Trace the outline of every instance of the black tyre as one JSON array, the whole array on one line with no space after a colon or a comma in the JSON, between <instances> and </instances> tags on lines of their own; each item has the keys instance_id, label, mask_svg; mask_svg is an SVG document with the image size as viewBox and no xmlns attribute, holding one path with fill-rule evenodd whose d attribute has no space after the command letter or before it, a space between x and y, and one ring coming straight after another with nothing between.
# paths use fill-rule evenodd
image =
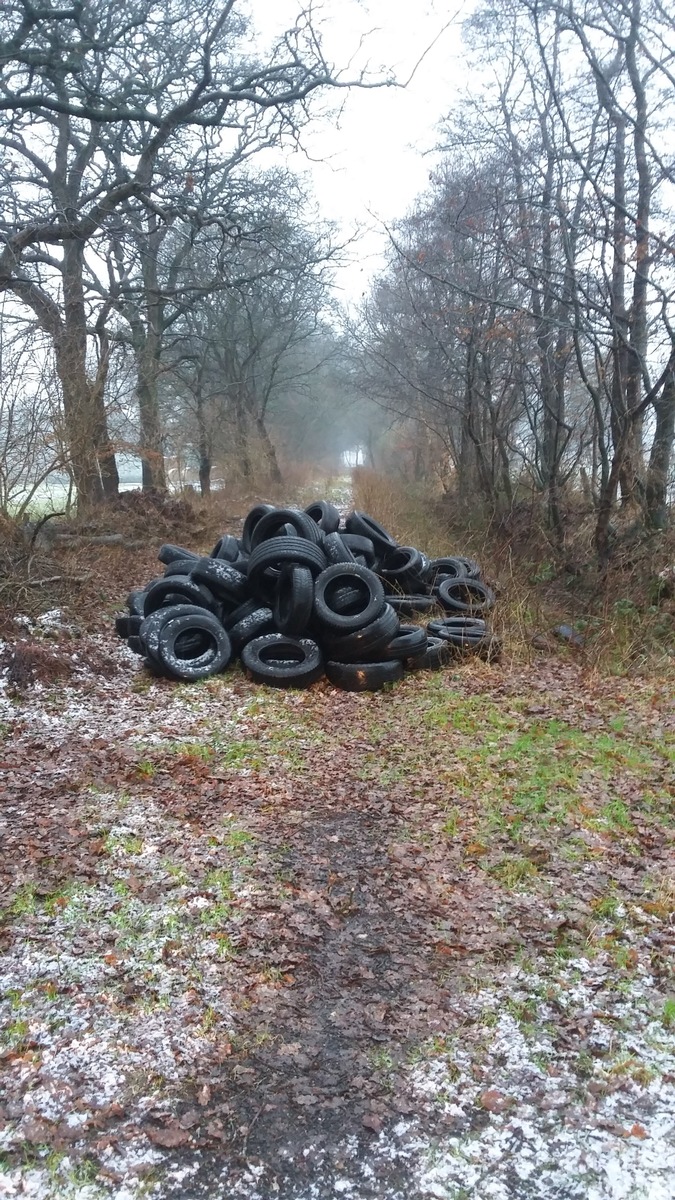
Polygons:
<instances>
[{"instance_id":1,"label":"black tyre","mask_svg":"<svg viewBox=\"0 0 675 1200\"><path fill-rule=\"evenodd\" d=\"M446 618L441 618L430 620L427 627L430 634L441 637L457 636L478 637L486 636L487 625L484 619L480 618L460 616L451 616Z\"/></svg>"},{"instance_id":2,"label":"black tyre","mask_svg":"<svg viewBox=\"0 0 675 1200\"><path fill-rule=\"evenodd\" d=\"M181 603L201 607L214 613L218 612L218 603L212 592L202 584L186 576L172 576L155 582L146 590L144 602L144 613L146 617L164 605Z\"/></svg>"},{"instance_id":3,"label":"black tyre","mask_svg":"<svg viewBox=\"0 0 675 1200\"><path fill-rule=\"evenodd\" d=\"M305 567L289 565L282 569L277 585L277 592L274 610L274 618L277 629L286 636L297 637L306 630L312 617L314 597L314 583L311 571Z\"/></svg>"},{"instance_id":4,"label":"black tyre","mask_svg":"<svg viewBox=\"0 0 675 1200\"><path fill-rule=\"evenodd\" d=\"M338 531L340 520L340 515L338 509L328 501L324 500L320 500L314 502L306 507L304 511L319 527L326 534L330 534Z\"/></svg>"},{"instance_id":5,"label":"black tyre","mask_svg":"<svg viewBox=\"0 0 675 1200\"><path fill-rule=\"evenodd\" d=\"M330 661L326 664L326 675L333 685L344 690L359 692L379 690L387 684L400 680L404 674L403 664L398 660L364 663L346 663Z\"/></svg>"},{"instance_id":6,"label":"black tyre","mask_svg":"<svg viewBox=\"0 0 675 1200\"><path fill-rule=\"evenodd\" d=\"M424 654L428 648L428 639L426 631L423 627L412 625L401 625L398 632L381 652L382 660L397 659L403 661Z\"/></svg>"},{"instance_id":7,"label":"black tyre","mask_svg":"<svg viewBox=\"0 0 675 1200\"><path fill-rule=\"evenodd\" d=\"M258 600L252 598L245 601L230 612L225 614L223 618L224 627L229 631L236 624L260 609L260 604Z\"/></svg>"},{"instance_id":8,"label":"black tyre","mask_svg":"<svg viewBox=\"0 0 675 1200\"><path fill-rule=\"evenodd\" d=\"M249 560L247 579L250 591L264 600L271 599L281 568L288 564L307 567L315 577L326 567L326 558L320 546L312 543L303 538L285 536L270 539L254 549Z\"/></svg>"},{"instance_id":9,"label":"black tyre","mask_svg":"<svg viewBox=\"0 0 675 1200\"><path fill-rule=\"evenodd\" d=\"M128 610L131 615L144 615L145 589L134 589L127 595L126 602Z\"/></svg>"},{"instance_id":10,"label":"black tyre","mask_svg":"<svg viewBox=\"0 0 675 1200\"><path fill-rule=\"evenodd\" d=\"M253 551L264 542L276 538L285 532L285 527L290 525L294 531L296 536L318 546L323 540L323 533L312 518L300 510L290 508L286 509L280 508L264 514L256 524L251 536L251 547Z\"/></svg>"},{"instance_id":11,"label":"black tyre","mask_svg":"<svg viewBox=\"0 0 675 1200\"><path fill-rule=\"evenodd\" d=\"M218 599L228 603L241 603L248 594L248 586L247 577L243 574L232 564L223 560L211 558L200 558L190 572L190 578L207 587Z\"/></svg>"},{"instance_id":12,"label":"black tyre","mask_svg":"<svg viewBox=\"0 0 675 1200\"><path fill-rule=\"evenodd\" d=\"M427 640L427 647L426 652L420 655L412 656L406 660L406 669L410 671L427 670L437 670L452 663L455 658L453 647L443 639L431 636Z\"/></svg>"},{"instance_id":13,"label":"black tyre","mask_svg":"<svg viewBox=\"0 0 675 1200\"><path fill-rule=\"evenodd\" d=\"M274 632L274 622L273 613L270 608L260 606L251 613L230 627L228 631L234 653L239 654L247 643L264 635Z\"/></svg>"},{"instance_id":14,"label":"black tyre","mask_svg":"<svg viewBox=\"0 0 675 1200\"><path fill-rule=\"evenodd\" d=\"M130 650L135 654L139 656L144 656L145 652L143 643L138 635L130 635L127 639L127 644Z\"/></svg>"},{"instance_id":15,"label":"black tyre","mask_svg":"<svg viewBox=\"0 0 675 1200\"><path fill-rule=\"evenodd\" d=\"M323 549L327 560L330 565L334 565L345 562L355 562L354 555L345 542L342 534L336 532L325 536L323 543Z\"/></svg>"},{"instance_id":16,"label":"black tyre","mask_svg":"<svg viewBox=\"0 0 675 1200\"><path fill-rule=\"evenodd\" d=\"M445 578L456 579L468 577L465 560L455 556L448 556L430 560L429 568L429 581L432 586L436 586Z\"/></svg>"},{"instance_id":17,"label":"black tyre","mask_svg":"<svg viewBox=\"0 0 675 1200\"><path fill-rule=\"evenodd\" d=\"M478 563L473 559L463 556L458 556L460 561L464 566L466 577L473 579L479 579L481 575L481 569Z\"/></svg>"},{"instance_id":18,"label":"black tyre","mask_svg":"<svg viewBox=\"0 0 675 1200\"><path fill-rule=\"evenodd\" d=\"M172 677L187 681L192 681L208 677L225 669L232 657L232 647L227 634L217 619L210 613L198 610L193 613L172 618L161 626L159 633L157 659L164 670ZM199 641L195 647L196 637Z\"/></svg>"},{"instance_id":19,"label":"black tyre","mask_svg":"<svg viewBox=\"0 0 675 1200\"><path fill-rule=\"evenodd\" d=\"M166 566L164 573L164 578L179 575L190 575L192 569L199 560L194 558L189 559L178 559L173 561Z\"/></svg>"},{"instance_id":20,"label":"black tyre","mask_svg":"<svg viewBox=\"0 0 675 1200\"><path fill-rule=\"evenodd\" d=\"M385 597L382 583L373 572L356 563L331 565L318 576L315 587L314 614L317 620L329 630L346 632L360 629L369 624L381 614L385 605ZM354 612L338 612L334 607L332 601L334 595L344 586L353 586L361 595L361 606Z\"/></svg>"},{"instance_id":21,"label":"black tyre","mask_svg":"<svg viewBox=\"0 0 675 1200\"><path fill-rule=\"evenodd\" d=\"M387 596L387 601L395 610L399 615L407 617L425 615L439 606L435 597L417 594L408 596L393 595Z\"/></svg>"},{"instance_id":22,"label":"black tyre","mask_svg":"<svg viewBox=\"0 0 675 1200\"><path fill-rule=\"evenodd\" d=\"M252 547L252 535L255 528L259 521L267 514L274 511L274 506L269 504L261 503L250 510L244 522L241 541L241 546L244 553L249 554Z\"/></svg>"},{"instance_id":23,"label":"black tyre","mask_svg":"<svg viewBox=\"0 0 675 1200\"><path fill-rule=\"evenodd\" d=\"M160 548L158 555L159 561L166 565L179 559L188 559L195 560L200 556L188 549L172 544L163 544Z\"/></svg>"},{"instance_id":24,"label":"black tyre","mask_svg":"<svg viewBox=\"0 0 675 1200\"><path fill-rule=\"evenodd\" d=\"M474 615L489 611L494 606L495 596L491 589L480 581L475 579L464 578L455 580L446 579L441 582L438 588L438 597L441 604L447 611L455 611Z\"/></svg>"},{"instance_id":25,"label":"black tyre","mask_svg":"<svg viewBox=\"0 0 675 1200\"><path fill-rule=\"evenodd\" d=\"M382 578L391 585L409 594L423 592L429 567L429 561L417 548L400 546L386 554L379 572Z\"/></svg>"},{"instance_id":26,"label":"black tyre","mask_svg":"<svg viewBox=\"0 0 675 1200\"><path fill-rule=\"evenodd\" d=\"M144 652L150 660L158 661L157 657L159 645L159 634L164 624L173 618L184 616L192 616L206 610L190 604L178 604L159 608L145 618L140 627L138 635L144 648Z\"/></svg>"},{"instance_id":27,"label":"black tyre","mask_svg":"<svg viewBox=\"0 0 675 1200\"><path fill-rule=\"evenodd\" d=\"M377 561L375 549L372 539L356 534L345 533L341 535L343 543L352 553L357 560L360 555L365 561L365 565L372 569Z\"/></svg>"},{"instance_id":28,"label":"black tyre","mask_svg":"<svg viewBox=\"0 0 675 1200\"><path fill-rule=\"evenodd\" d=\"M376 619L361 629L337 636L326 635L323 640L325 651L331 660L342 662L363 662L373 659L388 659L390 655L382 653L398 633L400 628L398 617L390 606L385 604L383 611Z\"/></svg>"},{"instance_id":29,"label":"black tyre","mask_svg":"<svg viewBox=\"0 0 675 1200\"><path fill-rule=\"evenodd\" d=\"M218 541L211 552L211 558L234 563L240 554L240 547L237 538L229 534L224 534Z\"/></svg>"},{"instance_id":30,"label":"black tyre","mask_svg":"<svg viewBox=\"0 0 675 1200\"><path fill-rule=\"evenodd\" d=\"M380 556L398 545L396 540L376 521L366 513L354 511L346 519L345 523L347 532L360 535L370 539L373 543L377 552Z\"/></svg>"},{"instance_id":31,"label":"black tyre","mask_svg":"<svg viewBox=\"0 0 675 1200\"><path fill-rule=\"evenodd\" d=\"M141 625L143 621L143 616L139 614L131 614L127 615L120 615L115 618L115 632L121 638L126 639L132 636L137 636Z\"/></svg>"},{"instance_id":32,"label":"black tyre","mask_svg":"<svg viewBox=\"0 0 675 1200\"><path fill-rule=\"evenodd\" d=\"M251 640L243 649L241 654L242 664L254 681L276 687L306 687L323 677L324 671L322 656L318 645L312 639L294 639L279 632Z\"/></svg>"}]
</instances>

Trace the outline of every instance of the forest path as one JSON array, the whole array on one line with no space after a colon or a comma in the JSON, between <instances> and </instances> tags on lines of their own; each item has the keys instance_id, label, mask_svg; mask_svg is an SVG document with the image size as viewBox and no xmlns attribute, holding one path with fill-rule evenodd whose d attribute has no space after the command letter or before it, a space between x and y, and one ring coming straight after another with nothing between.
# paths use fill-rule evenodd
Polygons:
<instances>
[{"instance_id":1,"label":"forest path","mask_svg":"<svg viewBox=\"0 0 675 1200\"><path fill-rule=\"evenodd\" d=\"M129 653L91 635L78 641L71 678L3 699L2 900L0 1000L0 1193L48 1200L110 1196L292 1198L532 1200L664 1200L671 1195L675 1085L672 917L675 901L672 843L675 725L670 681L602 679L565 658L487 666L477 662L405 681L388 693L354 696L320 684L306 693L257 689L238 672L190 687L149 679Z\"/></svg>"}]
</instances>

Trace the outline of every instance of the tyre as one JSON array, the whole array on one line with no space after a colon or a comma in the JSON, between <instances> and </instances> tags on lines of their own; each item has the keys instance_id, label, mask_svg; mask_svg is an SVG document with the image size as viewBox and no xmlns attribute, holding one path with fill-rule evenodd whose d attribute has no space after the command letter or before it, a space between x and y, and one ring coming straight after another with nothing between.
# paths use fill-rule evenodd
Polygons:
<instances>
[{"instance_id":1,"label":"tyre","mask_svg":"<svg viewBox=\"0 0 675 1200\"><path fill-rule=\"evenodd\" d=\"M166 565L179 559L186 559L195 560L200 556L188 549L171 544L163 544L158 553L158 558L160 562Z\"/></svg>"},{"instance_id":2,"label":"tyre","mask_svg":"<svg viewBox=\"0 0 675 1200\"><path fill-rule=\"evenodd\" d=\"M473 559L462 556L458 556L460 561L464 566L466 577L473 579L479 579L481 574L481 569L478 563Z\"/></svg>"},{"instance_id":3,"label":"tyre","mask_svg":"<svg viewBox=\"0 0 675 1200\"><path fill-rule=\"evenodd\" d=\"M184 614L170 619L162 624L159 633L157 659L164 670L172 677L187 681L206 678L225 669L232 657L232 647L227 634L217 619L209 612L196 610L194 614ZM195 634L200 641L195 648Z\"/></svg>"},{"instance_id":4,"label":"tyre","mask_svg":"<svg viewBox=\"0 0 675 1200\"><path fill-rule=\"evenodd\" d=\"M201 584L205 585L218 599L230 603L241 603L248 594L248 585L246 576L239 571L236 567L227 561L211 558L200 558L190 572L190 578Z\"/></svg>"},{"instance_id":5,"label":"tyre","mask_svg":"<svg viewBox=\"0 0 675 1200\"><path fill-rule=\"evenodd\" d=\"M406 661L406 669L410 671L427 670L437 670L452 663L455 657L453 648L446 640L430 635L427 640L427 648L424 654L409 657Z\"/></svg>"},{"instance_id":6,"label":"tyre","mask_svg":"<svg viewBox=\"0 0 675 1200\"><path fill-rule=\"evenodd\" d=\"M409 617L412 616L425 615L437 607L437 601L435 597L417 594L408 596L390 595L387 597L387 601L395 610L401 616Z\"/></svg>"},{"instance_id":7,"label":"tyre","mask_svg":"<svg viewBox=\"0 0 675 1200\"><path fill-rule=\"evenodd\" d=\"M115 632L121 638L126 639L132 636L137 636L144 617L139 614L130 614L128 615L120 615L115 618Z\"/></svg>"},{"instance_id":8,"label":"tyre","mask_svg":"<svg viewBox=\"0 0 675 1200\"><path fill-rule=\"evenodd\" d=\"M465 577L461 579L445 579L438 585L438 597L441 604L447 611L455 611L473 615L488 611L494 606L495 596L491 589L478 580Z\"/></svg>"},{"instance_id":9,"label":"tyre","mask_svg":"<svg viewBox=\"0 0 675 1200\"><path fill-rule=\"evenodd\" d=\"M252 535L255 528L261 518L274 510L274 505L261 503L250 510L245 519L242 532L241 546L244 553L249 554L252 547Z\"/></svg>"},{"instance_id":10,"label":"tyre","mask_svg":"<svg viewBox=\"0 0 675 1200\"><path fill-rule=\"evenodd\" d=\"M393 638L398 634L400 627L398 617L390 606L385 604L383 611L375 620L362 628L339 636L325 635L323 641L325 650L330 659L340 662L363 662L373 659L386 659L390 656L381 652L387 648Z\"/></svg>"},{"instance_id":11,"label":"tyre","mask_svg":"<svg viewBox=\"0 0 675 1200\"><path fill-rule=\"evenodd\" d=\"M159 634L163 625L173 618L183 616L191 616L205 610L189 604L178 604L159 608L145 618L140 627L138 635L148 658L157 661L159 642Z\"/></svg>"},{"instance_id":12,"label":"tyre","mask_svg":"<svg viewBox=\"0 0 675 1200\"><path fill-rule=\"evenodd\" d=\"M457 616L429 620L427 627L430 634L441 637L461 635L471 637L484 636L487 630L487 625L484 619L471 617Z\"/></svg>"},{"instance_id":13,"label":"tyre","mask_svg":"<svg viewBox=\"0 0 675 1200\"><path fill-rule=\"evenodd\" d=\"M130 650L135 654L139 656L144 656L145 652L142 640L136 635L130 635L127 639L127 644Z\"/></svg>"},{"instance_id":14,"label":"tyre","mask_svg":"<svg viewBox=\"0 0 675 1200\"><path fill-rule=\"evenodd\" d=\"M218 541L211 552L211 558L233 563L235 562L240 553L240 547L237 538L229 534L224 534Z\"/></svg>"},{"instance_id":15,"label":"tyre","mask_svg":"<svg viewBox=\"0 0 675 1200\"><path fill-rule=\"evenodd\" d=\"M146 617L164 605L182 603L204 608L216 614L218 610L218 603L212 592L202 584L186 576L172 576L154 582L145 592L144 607L144 613Z\"/></svg>"},{"instance_id":16,"label":"tyre","mask_svg":"<svg viewBox=\"0 0 675 1200\"><path fill-rule=\"evenodd\" d=\"M323 549L327 560L330 565L334 565L345 562L355 562L354 555L346 544L341 534L336 532L325 536L323 543Z\"/></svg>"},{"instance_id":17,"label":"tyre","mask_svg":"<svg viewBox=\"0 0 675 1200\"><path fill-rule=\"evenodd\" d=\"M382 660L398 659L402 661L424 654L428 647L428 639L426 631L423 627L412 625L401 625L398 631L384 649L380 652Z\"/></svg>"},{"instance_id":18,"label":"tyre","mask_svg":"<svg viewBox=\"0 0 675 1200\"><path fill-rule=\"evenodd\" d=\"M224 627L229 631L237 623L260 609L260 602L253 598L245 601L230 612L225 614L223 620Z\"/></svg>"},{"instance_id":19,"label":"tyre","mask_svg":"<svg viewBox=\"0 0 675 1200\"><path fill-rule=\"evenodd\" d=\"M274 632L274 622L273 613L270 608L260 606L247 616L243 618L229 628L228 632L234 653L239 654L247 643L261 636Z\"/></svg>"},{"instance_id":20,"label":"tyre","mask_svg":"<svg viewBox=\"0 0 675 1200\"><path fill-rule=\"evenodd\" d=\"M351 552L355 558L362 556L365 561L365 565L372 569L376 562L375 548L371 539L357 534L345 533L341 535L343 543Z\"/></svg>"},{"instance_id":21,"label":"tyre","mask_svg":"<svg viewBox=\"0 0 675 1200\"><path fill-rule=\"evenodd\" d=\"M198 559L178 559L173 561L166 566L163 577L165 578L177 575L190 575L191 571Z\"/></svg>"},{"instance_id":22,"label":"tyre","mask_svg":"<svg viewBox=\"0 0 675 1200\"><path fill-rule=\"evenodd\" d=\"M304 538L284 536L270 539L254 549L251 555L248 568L248 585L251 592L264 600L269 599L273 594L281 568L288 564L307 567L315 577L326 567L326 559L321 547L308 541Z\"/></svg>"},{"instance_id":23,"label":"tyre","mask_svg":"<svg viewBox=\"0 0 675 1200\"><path fill-rule=\"evenodd\" d=\"M326 664L326 675L333 685L344 690L359 692L379 690L387 684L395 682L403 677L404 673L403 664L397 660L366 663L346 663L330 661Z\"/></svg>"},{"instance_id":24,"label":"tyre","mask_svg":"<svg viewBox=\"0 0 675 1200\"><path fill-rule=\"evenodd\" d=\"M385 555L379 574L385 581L407 593L417 593L423 591L430 561L418 550L414 547L398 547Z\"/></svg>"},{"instance_id":25,"label":"tyre","mask_svg":"<svg viewBox=\"0 0 675 1200\"><path fill-rule=\"evenodd\" d=\"M314 613L317 621L327 629L338 632L346 632L360 629L369 624L381 614L385 605L384 589L381 582L373 572L356 563L331 565L318 576L315 586ZM359 593L362 599L359 608L353 612L337 612L333 606L332 599L336 592L346 586L353 586Z\"/></svg>"},{"instance_id":26,"label":"tyre","mask_svg":"<svg viewBox=\"0 0 675 1200\"><path fill-rule=\"evenodd\" d=\"M319 500L307 506L304 511L319 527L326 534L330 534L338 531L340 520L340 515L338 509L326 500Z\"/></svg>"},{"instance_id":27,"label":"tyre","mask_svg":"<svg viewBox=\"0 0 675 1200\"><path fill-rule=\"evenodd\" d=\"M127 595L126 602L128 610L131 615L144 615L145 589L134 589Z\"/></svg>"},{"instance_id":28,"label":"tyre","mask_svg":"<svg viewBox=\"0 0 675 1200\"><path fill-rule=\"evenodd\" d=\"M323 541L323 534L313 519L301 510L290 508L285 509L281 508L267 513L257 522L251 536L251 547L253 551L264 542L275 538L284 533L284 526L291 525L296 537L317 545Z\"/></svg>"},{"instance_id":29,"label":"tyre","mask_svg":"<svg viewBox=\"0 0 675 1200\"><path fill-rule=\"evenodd\" d=\"M321 653L317 643L310 639L295 639L280 633L272 633L249 642L243 649L241 655L242 664L254 681L276 687L306 687L324 676L324 668Z\"/></svg>"},{"instance_id":30,"label":"tyre","mask_svg":"<svg viewBox=\"0 0 675 1200\"><path fill-rule=\"evenodd\" d=\"M466 560L455 556L449 556L433 559L431 560L429 566L429 581L433 588L438 585L442 580L447 578L454 579L468 577L466 567Z\"/></svg>"},{"instance_id":31,"label":"tyre","mask_svg":"<svg viewBox=\"0 0 675 1200\"><path fill-rule=\"evenodd\" d=\"M277 592L274 610L275 625L280 632L290 637L297 637L305 631L312 617L314 597L314 583L311 571L308 568L294 565L288 565L282 569L277 584Z\"/></svg>"},{"instance_id":32,"label":"tyre","mask_svg":"<svg viewBox=\"0 0 675 1200\"><path fill-rule=\"evenodd\" d=\"M360 535L370 539L374 544L376 552L380 555L397 546L397 542L381 525L366 513L354 511L346 518L345 524L347 532Z\"/></svg>"}]
</instances>

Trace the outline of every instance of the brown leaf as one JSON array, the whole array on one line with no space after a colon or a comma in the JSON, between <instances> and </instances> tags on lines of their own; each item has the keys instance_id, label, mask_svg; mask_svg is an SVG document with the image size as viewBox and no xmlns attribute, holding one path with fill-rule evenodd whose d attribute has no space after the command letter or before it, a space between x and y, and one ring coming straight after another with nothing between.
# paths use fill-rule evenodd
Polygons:
<instances>
[{"instance_id":1,"label":"brown leaf","mask_svg":"<svg viewBox=\"0 0 675 1200\"><path fill-rule=\"evenodd\" d=\"M488 1089L480 1095L479 1100L481 1107L494 1114L499 1114L505 1111L513 1105L514 1101L504 1095L496 1089Z\"/></svg>"},{"instance_id":2,"label":"brown leaf","mask_svg":"<svg viewBox=\"0 0 675 1200\"><path fill-rule=\"evenodd\" d=\"M154 1144L167 1148L173 1148L183 1145L189 1141L189 1134L176 1123L173 1123L163 1128L152 1128L146 1131L149 1138Z\"/></svg>"},{"instance_id":3,"label":"brown leaf","mask_svg":"<svg viewBox=\"0 0 675 1200\"><path fill-rule=\"evenodd\" d=\"M362 1122L365 1127L375 1132L379 1132L382 1128L382 1121L380 1117L373 1113L367 1113L363 1118Z\"/></svg>"}]
</instances>

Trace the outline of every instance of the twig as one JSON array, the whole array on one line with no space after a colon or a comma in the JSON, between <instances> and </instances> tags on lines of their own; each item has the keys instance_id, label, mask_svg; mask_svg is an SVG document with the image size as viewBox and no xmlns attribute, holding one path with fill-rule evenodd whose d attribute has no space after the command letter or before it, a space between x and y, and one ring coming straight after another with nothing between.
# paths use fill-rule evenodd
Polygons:
<instances>
[{"instance_id":1,"label":"twig","mask_svg":"<svg viewBox=\"0 0 675 1200\"><path fill-rule=\"evenodd\" d=\"M44 586L60 582L79 583L85 583L90 581L91 576L76 576L56 575L37 580L30 580L24 581L24 586L29 587L37 587Z\"/></svg>"}]
</instances>

